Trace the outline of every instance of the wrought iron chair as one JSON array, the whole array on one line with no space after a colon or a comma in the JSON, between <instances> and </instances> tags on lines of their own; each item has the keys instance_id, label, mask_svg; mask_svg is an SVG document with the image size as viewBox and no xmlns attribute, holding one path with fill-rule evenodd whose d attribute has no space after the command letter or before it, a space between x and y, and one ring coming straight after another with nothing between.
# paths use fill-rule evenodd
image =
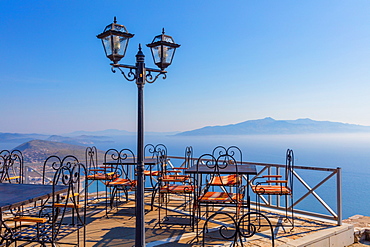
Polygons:
<instances>
[{"instance_id":1,"label":"wrought iron chair","mask_svg":"<svg viewBox=\"0 0 370 247\"><path fill-rule=\"evenodd\" d=\"M106 204L106 213L108 214L109 211L108 208L112 209L114 206L114 201L116 206L118 206L118 202L120 202L121 194L120 192L123 192L125 196L126 202L128 201L128 193L136 188L137 184L137 180L135 178L135 173L136 161L134 153L129 149L123 149L119 151L115 149L111 149L106 153L110 156L110 160L109 165L114 166L114 171L115 177L111 181L107 181L106 184L107 189L106 192L107 203ZM109 197L109 203L107 202Z\"/></svg>"},{"instance_id":2,"label":"wrought iron chair","mask_svg":"<svg viewBox=\"0 0 370 247\"><path fill-rule=\"evenodd\" d=\"M235 157L226 152L221 154L217 158L211 154L205 154L199 157L195 165L197 170L195 177L198 186L195 190L194 196L195 200L194 206L196 213L196 217L197 233L198 231L198 220L205 216L207 218L210 211L216 211L215 207L234 207L236 211L231 211L237 221L243 208L243 201L245 194L245 187L242 182L242 177L238 171L238 166L242 163L233 158ZM228 167L232 168L233 174L225 175ZM206 210L204 216L201 207L205 207Z\"/></svg>"},{"instance_id":3,"label":"wrought iron chair","mask_svg":"<svg viewBox=\"0 0 370 247\"><path fill-rule=\"evenodd\" d=\"M57 244L71 244L77 246L85 246L86 234L86 222L87 190L87 181L85 178L87 171L84 165L79 162L76 157L68 155L62 159L56 156L52 156L47 159L45 163L52 160L50 169L54 171L54 175L52 179L53 192L51 197L45 200L38 209L37 214L33 215L25 215L23 214L17 215L11 220L15 222L14 228L8 228L4 236L6 240L17 244L17 241L36 242L43 246L50 243L53 247ZM67 235L76 233L76 239L75 243L62 243L60 240ZM66 186L67 192L63 195L58 195L54 192L59 185ZM47 183L45 179L43 183Z\"/></svg>"},{"instance_id":4,"label":"wrought iron chair","mask_svg":"<svg viewBox=\"0 0 370 247\"><path fill-rule=\"evenodd\" d=\"M218 157L225 156L223 157L231 156L236 161L234 162L233 160L229 160L230 165L241 165L243 160L242 156L242 152L239 148L235 146L231 146L227 148L226 148L222 146L218 146L213 149L212 154L213 157ZM226 175L222 175L213 177L213 178L209 183L210 185L215 186L234 186L241 182L241 176L239 175L233 174L230 174Z\"/></svg>"},{"instance_id":5,"label":"wrought iron chair","mask_svg":"<svg viewBox=\"0 0 370 247\"><path fill-rule=\"evenodd\" d=\"M100 199L99 196L99 184L101 184L105 185L106 182L112 180L113 170L109 166L99 165L98 158L98 152L97 147L93 146L91 147L87 147L85 153L85 157L86 167L88 172L87 179L89 181L88 186L91 186L94 182L96 185L96 199Z\"/></svg>"},{"instance_id":6,"label":"wrought iron chair","mask_svg":"<svg viewBox=\"0 0 370 247\"><path fill-rule=\"evenodd\" d=\"M163 168L166 164L166 163L161 161L167 161L167 147L163 144L158 144L154 146L153 144L147 144L144 148L144 153L146 157L148 157L153 158L157 160L156 165L146 165L146 166L143 172L145 177L149 177L150 187L146 187L145 190L150 191L154 191L157 186L158 188L158 176L162 176Z\"/></svg>"},{"instance_id":7,"label":"wrought iron chair","mask_svg":"<svg viewBox=\"0 0 370 247\"><path fill-rule=\"evenodd\" d=\"M193 166L193 149L191 146L187 146L185 152L185 157L184 161L181 166L170 169L164 164L163 176L159 177L158 189L155 191L158 191L158 199L159 207L158 211L159 215L158 220L158 224L161 228L161 224L182 225L188 225L194 228L194 223L192 210L193 210L193 197L195 186L190 175L180 174L185 170L192 166ZM171 195L183 196L183 200L176 200L176 202L180 202L180 205L174 205L176 209L181 211L181 213L170 214L168 208L170 200ZM164 216L162 213L162 209L164 209ZM166 160L161 160L161 162L166 162ZM153 204L154 196L152 199L152 206ZM184 212L188 214L186 217L184 214Z\"/></svg>"},{"instance_id":8,"label":"wrought iron chair","mask_svg":"<svg viewBox=\"0 0 370 247\"><path fill-rule=\"evenodd\" d=\"M294 157L293 150L287 148L286 157L286 162L283 176L279 174L273 175L264 175L260 177L256 177L253 181L257 179L264 179L265 181L260 182L256 182L252 187L253 192L256 193L257 210L260 212L261 210L261 199L263 195L268 195L285 196L285 221L289 221L291 223L292 227L290 231L293 231L294 227L294 221L293 198L293 179L294 161ZM290 212L290 217L288 216Z\"/></svg>"},{"instance_id":9,"label":"wrought iron chair","mask_svg":"<svg viewBox=\"0 0 370 247\"><path fill-rule=\"evenodd\" d=\"M18 150L11 150L13 151L6 150L2 150L0 153L0 182L3 183L18 183L20 184L24 182L24 162L22 152Z\"/></svg>"}]
</instances>

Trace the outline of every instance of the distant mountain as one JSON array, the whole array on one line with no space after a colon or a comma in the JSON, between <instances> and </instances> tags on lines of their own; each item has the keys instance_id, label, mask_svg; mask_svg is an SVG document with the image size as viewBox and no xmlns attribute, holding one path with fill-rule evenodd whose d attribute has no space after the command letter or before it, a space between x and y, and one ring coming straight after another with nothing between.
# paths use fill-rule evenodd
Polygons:
<instances>
[{"instance_id":1,"label":"distant mountain","mask_svg":"<svg viewBox=\"0 0 370 247\"><path fill-rule=\"evenodd\" d=\"M46 135L40 134L30 134L12 133L0 133L0 142L18 142L20 143L25 142L36 139L46 139L50 136Z\"/></svg>"},{"instance_id":2,"label":"distant mountain","mask_svg":"<svg viewBox=\"0 0 370 247\"><path fill-rule=\"evenodd\" d=\"M62 157L69 155L73 155L77 157L79 161L84 163L85 159L85 152L86 148L85 146L73 145L64 143L56 142L41 140L34 140L27 142L20 145L15 148L21 151L24 157L24 163L43 163L48 156L55 155Z\"/></svg>"},{"instance_id":3,"label":"distant mountain","mask_svg":"<svg viewBox=\"0 0 370 247\"><path fill-rule=\"evenodd\" d=\"M297 134L320 133L349 133L370 132L370 126L364 126L337 122L323 121L317 121L306 118L307 119L287 120L276 120L267 116L267 118L255 120L251 120L239 123L222 126L209 126L202 128L184 132L177 134L183 136L192 136L215 135L241 135L264 134Z\"/></svg>"}]
</instances>

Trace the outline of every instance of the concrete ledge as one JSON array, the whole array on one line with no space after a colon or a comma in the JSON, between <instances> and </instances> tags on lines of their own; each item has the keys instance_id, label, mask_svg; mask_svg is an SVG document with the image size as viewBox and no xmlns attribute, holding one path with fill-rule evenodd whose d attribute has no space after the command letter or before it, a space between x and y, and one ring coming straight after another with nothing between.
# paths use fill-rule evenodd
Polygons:
<instances>
[{"instance_id":1,"label":"concrete ledge","mask_svg":"<svg viewBox=\"0 0 370 247\"><path fill-rule=\"evenodd\" d=\"M338 226L310 234L306 236L289 242L279 246L282 247L338 247L342 247L347 246L354 243L354 226L349 224L343 224L342 226Z\"/></svg>"}]
</instances>

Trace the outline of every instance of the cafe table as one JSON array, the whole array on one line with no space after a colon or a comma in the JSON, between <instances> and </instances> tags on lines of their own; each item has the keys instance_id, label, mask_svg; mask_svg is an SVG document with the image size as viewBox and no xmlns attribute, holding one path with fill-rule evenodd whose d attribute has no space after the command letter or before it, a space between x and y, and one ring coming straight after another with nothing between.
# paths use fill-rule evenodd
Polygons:
<instances>
[{"instance_id":1,"label":"cafe table","mask_svg":"<svg viewBox=\"0 0 370 247\"><path fill-rule=\"evenodd\" d=\"M116 165L137 165L137 159L129 158L125 158L127 159L120 159L109 161L103 163L103 166ZM143 161L145 165L154 165L158 163L157 158L144 158L144 161Z\"/></svg>"},{"instance_id":2,"label":"cafe table","mask_svg":"<svg viewBox=\"0 0 370 247\"><path fill-rule=\"evenodd\" d=\"M106 162L104 162L102 168L113 168L113 166L122 165L137 165L137 159L136 159L129 157L130 158L123 159L119 159ZM150 172L152 171L152 167L159 163L157 158L150 158L146 157L143 161L144 165L148 165L150 168ZM152 187L154 187L152 183L151 181Z\"/></svg>"},{"instance_id":3,"label":"cafe table","mask_svg":"<svg viewBox=\"0 0 370 247\"><path fill-rule=\"evenodd\" d=\"M122 158L115 160L108 161L103 163L103 165L101 168L109 169L113 172L115 168L113 167L116 166L122 165L120 166L129 165L127 166L137 165L137 159L131 158L133 157L129 157L127 158ZM149 166L150 171L150 175L152 171L152 167L159 163L157 158L145 157L143 161L144 165ZM154 177L150 176L150 181L151 187L146 187L145 190L153 191L153 195L155 186L153 182L157 183L158 182ZM128 170L128 174L132 174L132 172Z\"/></svg>"},{"instance_id":4,"label":"cafe table","mask_svg":"<svg viewBox=\"0 0 370 247\"><path fill-rule=\"evenodd\" d=\"M237 173L241 175L257 175L257 170L255 165L249 164L242 164L240 165L228 165L224 168L219 168L218 171L219 174L235 174ZM194 174L198 173L201 174L211 174L215 172L215 169L211 167L207 167L209 166L202 164L200 165L194 165L185 171L185 173Z\"/></svg>"},{"instance_id":5,"label":"cafe table","mask_svg":"<svg viewBox=\"0 0 370 247\"><path fill-rule=\"evenodd\" d=\"M3 213L4 211L12 209L35 202L41 200L46 199L53 195L53 185L28 184L20 184L4 183L0 183L0 233L2 236L2 227L5 226L3 219ZM55 188L54 193L56 195L64 193L68 191L68 186L60 185L55 185L54 188Z\"/></svg>"}]
</instances>

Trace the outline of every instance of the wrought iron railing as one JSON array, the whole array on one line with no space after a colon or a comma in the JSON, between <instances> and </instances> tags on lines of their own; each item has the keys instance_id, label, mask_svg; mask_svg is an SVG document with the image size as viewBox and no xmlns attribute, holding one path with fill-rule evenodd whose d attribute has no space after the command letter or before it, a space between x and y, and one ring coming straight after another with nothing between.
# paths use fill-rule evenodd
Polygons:
<instances>
[{"instance_id":1,"label":"wrought iron railing","mask_svg":"<svg viewBox=\"0 0 370 247\"><path fill-rule=\"evenodd\" d=\"M324 219L337 222L337 225L342 225L342 187L341 168L334 168L312 167L295 165L293 173L295 180L294 186L300 186L306 189L306 192L298 196L294 192L294 199L293 203L294 213L304 216L315 217L319 219ZM247 178L245 175L245 180L251 185L254 178L265 174L280 174L280 170L284 169L285 165L281 164L275 164L251 162L241 162L244 164L249 164L256 165L258 172L256 176ZM276 210L285 210L285 206L280 202L280 196L268 196L266 197L260 196L261 207L264 207ZM335 205L332 207L325 201L323 197L319 195L318 189L324 186L322 185L330 186L325 188L326 190L330 190L332 194L336 195ZM306 209L301 207L299 210L297 207L310 196L322 205L324 209L324 213L318 212L317 208L310 206L310 202L306 205ZM313 182L303 178L308 174L311 176L314 172L325 172L325 176L318 182L316 181L314 186L309 184ZM169 160L168 164L173 167L178 165L178 163L184 161L184 157L176 156L168 156ZM27 171L29 169L41 174L31 167L25 167L26 172L25 176L27 179ZM251 204L256 206L256 201L251 200ZM334 185L327 182L333 180L335 180ZM197 160L197 158L192 158L193 160ZM303 175L302 176L302 172L307 174Z\"/></svg>"},{"instance_id":2,"label":"wrought iron railing","mask_svg":"<svg viewBox=\"0 0 370 247\"><path fill-rule=\"evenodd\" d=\"M294 213L304 216L313 217L337 222L337 225L342 225L342 191L341 168L334 168L312 167L295 165L293 173L294 175L294 186L300 186L308 190L298 197L294 192L294 198L293 205L288 205L294 208ZM246 181L251 185L254 178L258 177L264 174L280 174L280 171L286 166L281 164L275 164L251 162L242 162L242 164L248 164L255 165L258 171L257 175L249 178L245 177ZM285 206L281 203L279 195L275 196L271 195L264 198L261 194L260 199L261 206L264 207L276 210L285 210ZM306 209L297 209L297 205L308 198L309 195L312 195L314 199L322 205L324 209L324 213L317 212L317 208L310 206ZM331 194L336 193L336 200L334 203L336 207L334 210L319 194L318 189L322 187L324 184L331 187L325 187L326 190L330 190ZM325 172L324 178L322 179L313 186L309 185L312 181L308 181L304 179L302 173L303 171L308 172L307 174L312 175L312 172ZM173 164L183 161L185 157L173 156L168 156L170 166L174 166ZM328 181L335 180L335 185L333 189L333 185L328 183ZM251 205L256 205L256 201L251 201ZM193 158L193 160L197 160L197 158Z\"/></svg>"}]
</instances>

